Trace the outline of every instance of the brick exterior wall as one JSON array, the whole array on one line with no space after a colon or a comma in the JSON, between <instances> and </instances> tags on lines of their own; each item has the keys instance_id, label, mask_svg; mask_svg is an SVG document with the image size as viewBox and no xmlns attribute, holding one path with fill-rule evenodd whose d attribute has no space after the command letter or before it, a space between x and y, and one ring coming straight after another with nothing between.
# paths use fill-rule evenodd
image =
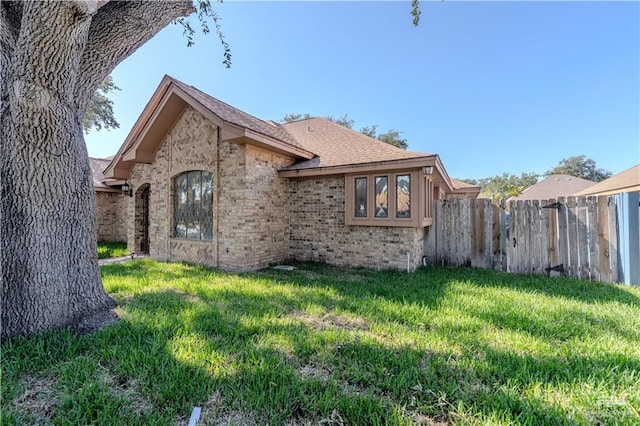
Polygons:
<instances>
[{"instance_id":1,"label":"brick exterior wall","mask_svg":"<svg viewBox=\"0 0 640 426\"><path fill-rule=\"evenodd\" d=\"M135 164L129 181L134 190L134 198L115 194L122 204L113 207L127 216L126 238L130 252L140 252L142 235L142 194L147 184L150 189L149 202L149 254L155 259L196 263L228 270L248 270L260 268L289 259L321 261L341 266L362 266L375 269L407 269L407 252L411 271L420 265L423 254L424 229L416 228L350 226L344 224L345 195L344 176L302 180L279 178L277 170L294 162L292 158L251 146L219 141L217 127L194 109L188 107L159 147L153 164ZM175 176L190 170L203 170L213 174L213 241L200 241L172 238L172 224L173 206L172 183Z\"/></svg>"},{"instance_id":2,"label":"brick exterior wall","mask_svg":"<svg viewBox=\"0 0 640 426\"><path fill-rule=\"evenodd\" d=\"M150 185L149 233L151 257L160 260L183 261L217 267L229 270L245 270L261 268L288 258L288 220L284 204L288 190L286 180L278 178L277 169L294 162L292 158L248 146L221 141L219 145L216 126L189 106L158 149L154 164L137 164L133 167L130 181L135 191L134 197L129 199L127 210L130 216L127 241L130 250L140 253L142 205L141 194L146 185ZM172 220L173 210L172 181L175 176L190 170L202 170L212 173L214 198L213 211L214 236L212 241L200 241L172 238Z\"/></svg>"},{"instance_id":3,"label":"brick exterior wall","mask_svg":"<svg viewBox=\"0 0 640 426\"><path fill-rule=\"evenodd\" d=\"M300 180L290 180L288 206L290 213L290 257L296 260L321 261L340 266L360 266L375 269L393 268L407 270L407 253L409 253L409 269L414 270L421 264L424 253L424 228L350 226L345 224L344 218L345 202L345 179L341 176Z\"/></svg>"},{"instance_id":4,"label":"brick exterior wall","mask_svg":"<svg viewBox=\"0 0 640 426\"><path fill-rule=\"evenodd\" d=\"M97 191L96 196L97 228L97 237L98 241L115 242L123 242L127 241L127 227L126 198L121 193L117 193Z\"/></svg>"}]
</instances>

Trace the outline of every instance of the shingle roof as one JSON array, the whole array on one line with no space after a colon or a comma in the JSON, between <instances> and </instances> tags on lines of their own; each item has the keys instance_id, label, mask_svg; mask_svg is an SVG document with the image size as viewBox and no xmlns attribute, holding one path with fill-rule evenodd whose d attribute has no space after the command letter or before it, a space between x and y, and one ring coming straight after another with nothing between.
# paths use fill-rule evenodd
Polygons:
<instances>
[{"instance_id":1,"label":"shingle roof","mask_svg":"<svg viewBox=\"0 0 640 426\"><path fill-rule=\"evenodd\" d=\"M600 194L610 194L623 192L627 192L630 190L639 190L640 184L640 164L639 164L626 170L588 188L581 190L572 195L580 196Z\"/></svg>"},{"instance_id":2,"label":"shingle roof","mask_svg":"<svg viewBox=\"0 0 640 426\"><path fill-rule=\"evenodd\" d=\"M300 144L285 131L283 130L281 125L273 122L267 122L253 116L211 96L190 85L184 83L171 77L167 76L170 81L189 95L222 120L229 123L237 125L267 136L274 138L298 148L302 148Z\"/></svg>"},{"instance_id":3,"label":"shingle roof","mask_svg":"<svg viewBox=\"0 0 640 426\"><path fill-rule=\"evenodd\" d=\"M96 190L107 189L114 190L118 189L105 184L105 177L103 172L112 160L106 159L93 158L89 157L90 165L94 187Z\"/></svg>"},{"instance_id":4,"label":"shingle roof","mask_svg":"<svg viewBox=\"0 0 640 426\"><path fill-rule=\"evenodd\" d=\"M303 148L316 154L315 158L292 165L281 170L298 170L379 162L426 157L432 156L431 154L412 152L401 149L335 123L323 118L311 118L281 125Z\"/></svg>"},{"instance_id":5,"label":"shingle roof","mask_svg":"<svg viewBox=\"0 0 640 426\"><path fill-rule=\"evenodd\" d=\"M469 188L481 188L479 187L459 180L454 178L450 178L451 181L454 188L454 189Z\"/></svg>"},{"instance_id":6,"label":"shingle roof","mask_svg":"<svg viewBox=\"0 0 640 426\"><path fill-rule=\"evenodd\" d=\"M595 183L591 181L568 175L561 174L547 176L546 178L524 190L520 196L511 198L510 200L543 200L569 196L580 190L593 186Z\"/></svg>"}]
</instances>

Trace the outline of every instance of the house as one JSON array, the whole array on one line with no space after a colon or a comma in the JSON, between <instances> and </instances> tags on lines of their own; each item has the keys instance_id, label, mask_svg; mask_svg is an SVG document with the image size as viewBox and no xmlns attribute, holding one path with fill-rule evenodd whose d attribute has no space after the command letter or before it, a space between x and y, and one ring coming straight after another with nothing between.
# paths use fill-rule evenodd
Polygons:
<instances>
[{"instance_id":1,"label":"house","mask_svg":"<svg viewBox=\"0 0 640 426\"><path fill-rule=\"evenodd\" d=\"M630 192L640 192L640 164L639 164L594 185L573 194L575 196L584 196L607 195Z\"/></svg>"},{"instance_id":2,"label":"house","mask_svg":"<svg viewBox=\"0 0 640 426\"><path fill-rule=\"evenodd\" d=\"M559 197L563 197L570 196L576 192L593 186L596 182L565 174L556 174L554 175L549 175L539 182L525 189L519 196L510 198L509 201L528 200L542 200L555 199Z\"/></svg>"},{"instance_id":3,"label":"house","mask_svg":"<svg viewBox=\"0 0 640 426\"><path fill-rule=\"evenodd\" d=\"M479 197L482 188L459 180L451 177L451 181L454 188L454 192L450 194L447 198L451 199L456 198L460 198L475 199Z\"/></svg>"},{"instance_id":4,"label":"house","mask_svg":"<svg viewBox=\"0 0 640 426\"><path fill-rule=\"evenodd\" d=\"M122 195L121 189L119 185L107 184L104 176L103 171L110 163L112 159L107 159L89 158L92 174L93 183L96 194L97 235L98 241L115 242L127 242L126 213L126 201Z\"/></svg>"},{"instance_id":5,"label":"house","mask_svg":"<svg viewBox=\"0 0 640 426\"><path fill-rule=\"evenodd\" d=\"M105 180L116 185L126 182L132 189L132 197L125 197L128 248L133 252L147 252L155 259L196 263L231 270L251 270L290 259L321 261L337 265L376 268L417 268L423 259L425 230L433 223L432 210L433 200L471 193L468 187L459 188L450 179L438 155L402 150L321 118L311 118L283 125L258 119L173 78L165 76L117 153L104 170Z\"/></svg>"}]
</instances>

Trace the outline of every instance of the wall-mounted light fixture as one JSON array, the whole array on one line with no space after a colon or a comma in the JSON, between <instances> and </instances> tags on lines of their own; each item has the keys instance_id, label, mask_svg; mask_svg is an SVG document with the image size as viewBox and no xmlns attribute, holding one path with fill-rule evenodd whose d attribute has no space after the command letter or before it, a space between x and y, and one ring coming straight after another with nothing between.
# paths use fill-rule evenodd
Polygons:
<instances>
[{"instance_id":1,"label":"wall-mounted light fixture","mask_svg":"<svg viewBox=\"0 0 640 426\"><path fill-rule=\"evenodd\" d=\"M131 197L133 196L133 192L132 187L128 182L125 182L121 187L121 188L123 195Z\"/></svg>"},{"instance_id":2,"label":"wall-mounted light fixture","mask_svg":"<svg viewBox=\"0 0 640 426\"><path fill-rule=\"evenodd\" d=\"M433 166L424 166L423 169L424 175L431 175L433 171Z\"/></svg>"}]
</instances>

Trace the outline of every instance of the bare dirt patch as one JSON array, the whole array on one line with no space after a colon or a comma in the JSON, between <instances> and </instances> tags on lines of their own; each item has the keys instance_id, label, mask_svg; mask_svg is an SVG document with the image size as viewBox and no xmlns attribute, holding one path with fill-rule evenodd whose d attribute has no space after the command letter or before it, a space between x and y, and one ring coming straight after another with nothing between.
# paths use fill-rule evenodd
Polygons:
<instances>
[{"instance_id":1,"label":"bare dirt patch","mask_svg":"<svg viewBox=\"0 0 640 426\"><path fill-rule=\"evenodd\" d=\"M297 368L297 371L302 377L307 379L312 378L318 379L324 383L326 383L331 377L331 371L325 368L319 366L309 365L305 365Z\"/></svg>"},{"instance_id":2,"label":"bare dirt patch","mask_svg":"<svg viewBox=\"0 0 640 426\"><path fill-rule=\"evenodd\" d=\"M43 377L26 376L20 381L20 385L25 387L25 391L13 401L13 406L18 412L22 412L32 417L34 422L37 424L49 423L53 417L57 408L60 404L58 397L58 393L56 389L57 379L50 377L41 378Z\"/></svg>"},{"instance_id":3,"label":"bare dirt patch","mask_svg":"<svg viewBox=\"0 0 640 426\"><path fill-rule=\"evenodd\" d=\"M218 392L214 392L206 402L201 405L201 412L200 417L197 422L198 426L228 426L232 425L241 426L255 426L258 424L253 413L247 413L237 410L227 410L223 396ZM182 416L176 419L175 424L179 426L184 426L188 425L191 413L186 416Z\"/></svg>"},{"instance_id":4,"label":"bare dirt patch","mask_svg":"<svg viewBox=\"0 0 640 426\"><path fill-rule=\"evenodd\" d=\"M357 317L342 315L331 312L326 312L319 316L310 314L303 312L295 312L293 315L294 319L313 329L320 330L331 328L340 328L351 331L356 330L363 331L369 329L368 325L364 319Z\"/></svg>"},{"instance_id":5,"label":"bare dirt patch","mask_svg":"<svg viewBox=\"0 0 640 426\"><path fill-rule=\"evenodd\" d=\"M150 412L153 407L152 403L148 396L147 396L140 391L139 381L133 379L119 378L111 374L104 366L102 369L101 378L107 386L111 394L115 396L123 399L128 402L132 413L133 413L137 416L143 416L147 413Z\"/></svg>"}]
</instances>

